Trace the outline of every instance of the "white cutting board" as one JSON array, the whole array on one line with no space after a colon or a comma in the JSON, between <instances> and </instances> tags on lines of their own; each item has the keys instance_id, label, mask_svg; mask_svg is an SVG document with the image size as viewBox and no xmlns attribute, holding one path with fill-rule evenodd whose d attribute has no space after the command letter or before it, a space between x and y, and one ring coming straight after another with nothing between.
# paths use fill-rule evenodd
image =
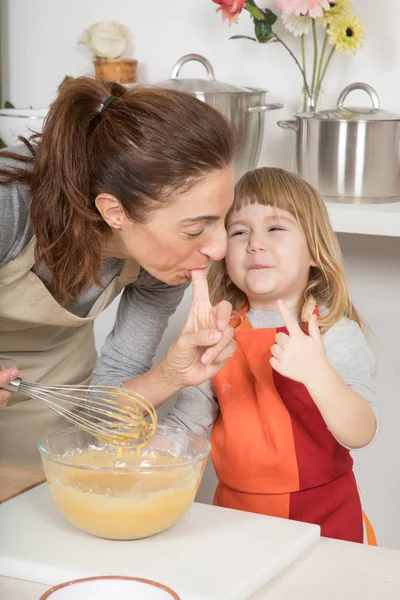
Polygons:
<instances>
[{"instance_id":1,"label":"white cutting board","mask_svg":"<svg viewBox=\"0 0 400 600\"><path fill-rule=\"evenodd\" d=\"M246 600L278 573L301 555L319 539L320 527L313 525L195 503L178 523L169 530L150 538L136 541L112 541L96 538L77 529L66 521L54 504L47 483L0 505L0 575L49 584L56 584L76 578L98 575L126 575L148 578L169 586L184 600Z\"/></svg>"}]
</instances>

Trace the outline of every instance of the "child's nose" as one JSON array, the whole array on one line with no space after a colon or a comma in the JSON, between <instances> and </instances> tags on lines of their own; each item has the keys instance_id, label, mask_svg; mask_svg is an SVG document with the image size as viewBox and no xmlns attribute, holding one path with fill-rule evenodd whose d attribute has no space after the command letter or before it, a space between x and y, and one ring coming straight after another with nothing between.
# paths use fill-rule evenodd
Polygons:
<instances>
[{"instance_id":1,"label":"child's nose","mask_svg":"<svg viewBox=\"0 0 400 600\"><path fill-rule=\"evenodd\" d=\"M250 252L254 252L267 249L267 241L265 238L265 236L253 234L254 235L251 235L249 239L248 250Z\"/></svg>"}]
</instances>

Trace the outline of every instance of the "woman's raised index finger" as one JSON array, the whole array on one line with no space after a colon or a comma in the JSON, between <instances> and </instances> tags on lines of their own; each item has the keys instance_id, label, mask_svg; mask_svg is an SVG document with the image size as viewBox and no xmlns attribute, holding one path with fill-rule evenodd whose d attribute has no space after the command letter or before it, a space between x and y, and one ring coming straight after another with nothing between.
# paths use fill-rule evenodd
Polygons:
<instances>
[{"instance_id":1,"label":"woman's raised index finger","mask_svg":"<svg viewBox=\"0 0 400 600\"><path fill-rule=\"evenodd\" d=\"M211 306L209 296L208 286L206 274L203 270L192 271L192 284L193 288L192 293L192 303L190 311L193 313L194 321L194 331L198 331L202 329L209 329L211 326Z\"/></svg>"},{"instance_id":2,"label":"woman's raised index finger","mask_svg":"<svg viewBox=\"0 0 400 600\"><path fill-rule=\"evenodd\" d=\"M194 270L191 272L193 289L192 290L192 303L197 302L205 302L209 304L210 300L206 273L202 270Z\"/></svg>"}]
</instances>

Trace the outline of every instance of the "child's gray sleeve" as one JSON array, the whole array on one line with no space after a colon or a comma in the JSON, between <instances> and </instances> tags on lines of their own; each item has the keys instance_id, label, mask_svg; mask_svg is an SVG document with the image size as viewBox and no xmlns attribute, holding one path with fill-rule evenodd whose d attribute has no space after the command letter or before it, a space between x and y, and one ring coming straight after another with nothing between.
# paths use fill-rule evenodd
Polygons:
<instances>
[{"instance_id":1,"label":"child's gray sleeve","mask_svg":"<svg viewBox=\"0 0 400 600\"><path fill-rule=\"evenodd\" d=\"M376 398L373 386L373 379L375 372L375 359L368 345L365 337L359 325L354 321L344 318L342 318L338 323L331 327L323 337L325 347L328 360L331 365L347 385L366 400L375 414L378 432L379 423Z\"/></svg>"},{"instance_id":2,"label":"child's gray sleeve","mask_svg":"<svg viewBox=\"0 0 400 600\"><path fill-rule=\"evenodd\" d=\"M160 421L160 425L168 425L187 429L193 433L201 435L206 435L215 422L219 412L219 407L214 392L212 381L210 380L198 386L184 388L179 394L176 403L168 415Z\"/></svg>"}]
</instances>

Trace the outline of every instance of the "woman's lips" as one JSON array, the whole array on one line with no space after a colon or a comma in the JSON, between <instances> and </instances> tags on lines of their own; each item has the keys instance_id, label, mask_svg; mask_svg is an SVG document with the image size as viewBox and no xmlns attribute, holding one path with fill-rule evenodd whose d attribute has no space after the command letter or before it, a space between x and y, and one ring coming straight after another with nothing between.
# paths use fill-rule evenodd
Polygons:
<instances>
[{"instance_id":1,"label":"woman's lips","mask_svg":"<svg viewBox=\"0 0 400 600\"><path fill-rule=\"evenodd\" d=\"M193 268L187 269L183 272L185 277L189 279L193 278L192 277L192 272L195 271L199 270L200 271L204 271L209 268L209 264L207 264L207 265L199 267L195 267Z\"/></svg>"}]
</instances>

